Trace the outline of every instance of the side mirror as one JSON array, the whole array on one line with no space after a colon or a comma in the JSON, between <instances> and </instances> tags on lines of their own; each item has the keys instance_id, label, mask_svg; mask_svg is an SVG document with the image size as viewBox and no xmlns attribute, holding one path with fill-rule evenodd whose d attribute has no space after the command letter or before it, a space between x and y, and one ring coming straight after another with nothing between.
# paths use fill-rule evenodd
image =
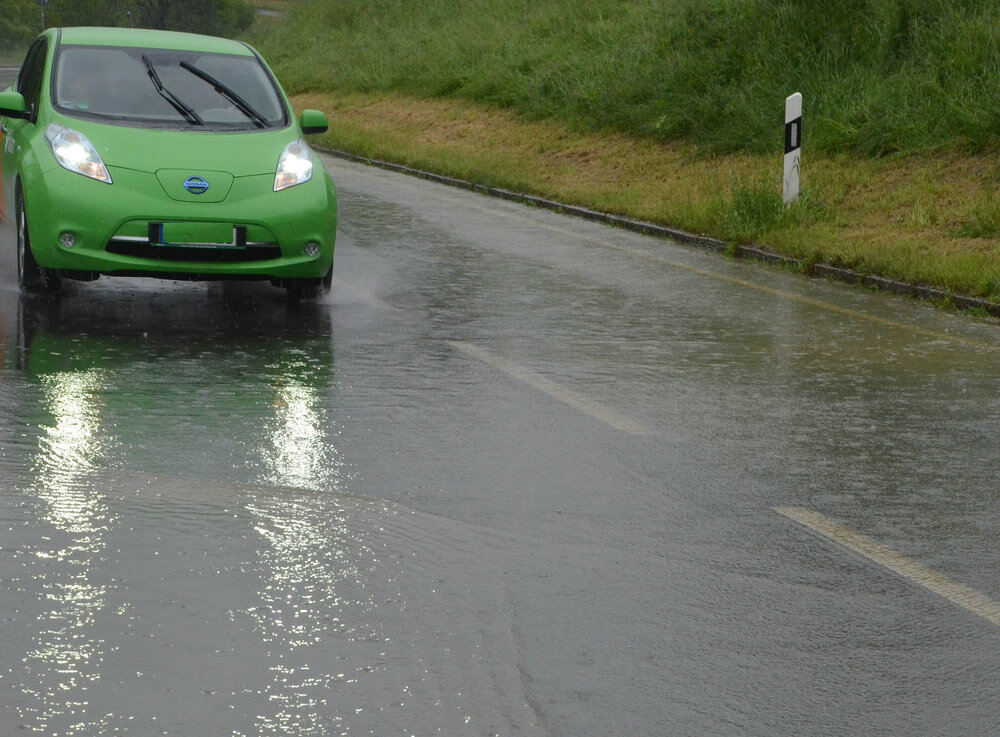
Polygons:
<instances>
[{"instance_id":1,"label":"side mirror","mask_svg":"<svg viewBox=\"0 0 1000 737\"><path fill-rule=\"evenodd\" d=\"M0 116L22 119L27 119L28 117L23 96L17 92L2 92L0 95Z\"/></svg>"},{"instance_id":2,"label":"side mirror","mask_svg":"<svg viewBox=\"0 0 1000 737\"><path fill-rule=\"evenodd\" d=\"M304 134L316 134L328 131L328 120L324 113L320 111L307 109L302 112L299 120L301 129Z\"/></svg>"}]
</instances>

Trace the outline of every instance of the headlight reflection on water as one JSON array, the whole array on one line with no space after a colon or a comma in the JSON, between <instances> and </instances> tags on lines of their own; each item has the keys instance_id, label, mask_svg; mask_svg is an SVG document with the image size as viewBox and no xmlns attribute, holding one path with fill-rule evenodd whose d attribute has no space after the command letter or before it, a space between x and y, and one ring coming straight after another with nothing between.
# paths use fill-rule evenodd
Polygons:
<instances>
[{"instance_id":1,"label":"headlight reflection on water","mask_svg":"<svg viewBox=\"0 0 1000 737\"><path fill-rule=\"evenodd\" d=\"M48 506L48 520L60 530L77 535L80 544L85 544L104 530L107 510L102 501L90 492L81 477L93 468L92 459L99 452L100 438L97 431L100 423L99 408L94 399L100 381L94 371L80 373L62 373L44 377L44 394L48 408L53 416L54 424L44 425L35 466L38 495Z\"/></svg>"},{"instance_id":2,"label":"headlight reflection on water","mask_svg":"<svg viewBox=\"0 0 1000 737\"><path fill-rule=\"evenodd\" d=\"M98 734L106 725L106 717L88 718L86 694L89 686L99 680L98 668L103 656L103 643L87 634L106 602L107 589L90 582L93 558L102 551L111 516L105 499L95 491L88 477L94 466L93 460L101 451L99 390L101 385L97 371L58 373L42 377L42 393L45 406L52 416L52 422L41 425L30 490L45 506L44 517L59 534L52 537L60 543L54 550L35 550L43 570L38 574L49 610L39 617L40 627L34 646L24 657L25 671L34 677L26 679L22 688L28 699L18 712L25 730L55 734L54 724L63 725L66 734Z\"/></svg>"},{"instance_id":3,"label":"headlight reflection on water","mask_svg":"<svg viewBox=\"0 0 1000 737\"><path fill-rule=\"evenodd\" d=\"M271 426L265 456L272 482L281 485L309 488L327 488L338 476L340 461L334 448L328 444L322 424L322 418L316 388L297 382L291 382L279 387L275 402L276 410Z\"/></svg>"},{"instance_id":4,"label":"headlight reflection on water","mask_svg":"<svg viewBox=\"0 0 1000 737\"><path fill-rule=\"evenodd\" d=\"M337 500L344 487L343 462L334 444L338 433L322 404L323 393L303 382L287 380L276 389L275 401L276 410L260 444L267 480L277 488L271 493L259 495L247 505L261 539L259 555L263 576L259 593L260 604L249 613L254 627L270 651L272 680L260 694L269 707L256 718L258 735L315 735L340 734L338 706L327 701L336 686L354 683L357 674L319 671L309 663L318 653L327 655L333 641L348 646L353 640L377 641L381 634L355 619L359 610L371 612L375 605L368 597L366 578L370 571L361 569L358 562L375 560L375 556L352 523L350 512Z\"/></svg>"}]
</instances>

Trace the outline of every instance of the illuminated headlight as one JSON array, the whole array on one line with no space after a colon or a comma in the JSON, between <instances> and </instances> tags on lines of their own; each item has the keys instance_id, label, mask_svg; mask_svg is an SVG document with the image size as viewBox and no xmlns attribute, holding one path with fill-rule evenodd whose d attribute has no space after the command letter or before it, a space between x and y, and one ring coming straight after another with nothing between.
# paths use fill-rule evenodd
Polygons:
<instances>
[{"instance_id":1,"label":"illuminated headlight","mask_svg":"<svg viewBox=\"0 0 1000 737\"><path fill-rule=\"evenodd\" d=\"M312 178L313 164L310 151L304 142L300 139L289 144L283 151L279 158L273 189L276 192L308 181Z\"/></svg>"},{"instance_id":2,"label":"illuminated headlight","mask_svg":"<svg viewBox=\"0 0 1000 737\"><path fill-rule=\"evenodd\" d=\"M84 135L71 129L55 124L50 124L46 132L46 138L55 158L62 167L68 170L105 183L111 184L112 180L104 163L94 147Z\"/></svg>"}]
</instances>

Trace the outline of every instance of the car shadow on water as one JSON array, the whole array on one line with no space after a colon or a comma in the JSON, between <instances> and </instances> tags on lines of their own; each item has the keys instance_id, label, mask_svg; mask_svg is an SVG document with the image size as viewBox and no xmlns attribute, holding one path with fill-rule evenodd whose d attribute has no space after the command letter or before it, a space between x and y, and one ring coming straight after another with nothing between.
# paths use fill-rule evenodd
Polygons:
<instances>
[{"instance_id":1,"label":"car shadow on water","mask_svg":"<svg viewBox=\"0 0 1000 737\"><path fill-rule=\"evenodd\" d=\"M305 354L312 369L332 368L332 329L328 305L321 302L288 303L271 287L257 284L221 283L206 285L178 283L154 283L119 280L126 284L137 283L142 289L117 288L101 285L76 286L57 299L19 295L0 302L0 323L6 327L8 351L12 332L16 334L16 366L30 375L103 367L126 368L129 362L170 361L221 359L239 355L242 359L241 375L269 374L268 367L300 365Z\"/></svg>"}]
</instances>

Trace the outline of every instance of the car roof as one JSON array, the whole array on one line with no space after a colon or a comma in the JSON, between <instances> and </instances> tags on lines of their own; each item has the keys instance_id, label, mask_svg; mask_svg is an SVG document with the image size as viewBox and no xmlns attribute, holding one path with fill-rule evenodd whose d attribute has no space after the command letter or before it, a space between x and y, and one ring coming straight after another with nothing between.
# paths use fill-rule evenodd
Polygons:
<instances>
[{"instance_id":1,"label":"car roof","mask_svg":"<svg viewBox=\"0 0 1000 737\"><path fill-rule=\"evenodd\" d=\"M101 46L136 47L168 50L208 52L252 56L252 51L243 43L227 39L195 34L166 31L110 27L73 27L59 29L59 38L61 44Z\"/></svg>"}]
</instances>

